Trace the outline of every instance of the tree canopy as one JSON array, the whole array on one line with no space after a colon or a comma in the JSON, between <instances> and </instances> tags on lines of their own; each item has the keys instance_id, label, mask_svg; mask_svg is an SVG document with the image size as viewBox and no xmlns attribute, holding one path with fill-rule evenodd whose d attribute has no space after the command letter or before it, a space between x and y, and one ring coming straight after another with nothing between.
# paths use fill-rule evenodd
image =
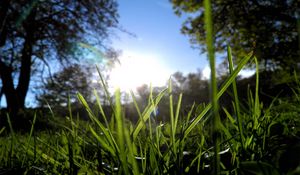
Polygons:
<instances>
[{"instance_id":1,"label":"tree canopy","mask_svg":"<svg viewBox=\"0 0 300 175\"><path fill-rule=\"evenodd\" d=\"M2 84L1 91L5 95L8 109L11 111L17 111L23 108L31 77L37 71L43 69L44 66L49 66L49 62L53 61L61 63L68 63L73 59L81 59L80 55L77 49L78 44L82 43L93 46L105 48L106 44L106 40L110 33L110 28L116 28L118 24L117 2L113 0L86 0L82 1L76 0L49 0L45 1L41 0L0 0L0 75Z\"/></svg>"},{"instance_id":2,"label":"tree canopy","mask_svg":"<svg viewBox=\"0 0 300 175\"><path fill-rule=\"evenodd\" d=\"M76 94L79 92L89 101L91 101L91 97L93 90L92 73L90 67L77 64L73 64L73 65L66 67L62 70L54 74L51 78L47 78L43 85L39 87L43 92L40 94L36 94L36 98L38 102L39 106L43 107L49 104L53 108L65 107L69 102L73 104L77 102Z\"/></svg>"},{"instance_id":3,"label":"tree canopy","mask_svg":"<svg viewBox=\"0 0 300 175\"><path fill-rule=\"evenodd\" d=\"M216 51L223 51L229 44L233 49L235 58L239 58L247 52L253 51L260 61L262 69L272 71L278 69L285 69L292 70L298 67L295 64L300 62L300 55L299 51L300 43L299 39L300 23L300 0L242 0L238 1L232 0L212 0L212 14L214 25ZM184 34L189 35L191 43L197 46L200 44L200 48L204 51L205 47L201 47L205 42L204 15L203 0L172 0L173 7L176 14L180 15L185 14L189 15L181 30Z\"/></svg>"}]
</instances>

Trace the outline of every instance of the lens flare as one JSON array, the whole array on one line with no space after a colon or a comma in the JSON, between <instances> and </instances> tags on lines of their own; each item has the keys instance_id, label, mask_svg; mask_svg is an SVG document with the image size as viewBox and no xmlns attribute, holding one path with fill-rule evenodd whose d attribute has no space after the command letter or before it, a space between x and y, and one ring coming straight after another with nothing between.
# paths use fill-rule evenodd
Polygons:
<instances>
[{"instance_id":1,"label":"lens flare","mask_svg":"<svg viewBox=\"0 0 300 175\"><path fill-rule=\"evenodd\" d=\"M85 43L81 42L80 42L76 44L79 48L78 47L77 51L79 50L80 53L86 57L84 58L86 58L94 64L99 64L99 63L107 66L111 66L112 64L112 60L108 59L104 53L95 47Z\"/></svg>"}]
</instances>

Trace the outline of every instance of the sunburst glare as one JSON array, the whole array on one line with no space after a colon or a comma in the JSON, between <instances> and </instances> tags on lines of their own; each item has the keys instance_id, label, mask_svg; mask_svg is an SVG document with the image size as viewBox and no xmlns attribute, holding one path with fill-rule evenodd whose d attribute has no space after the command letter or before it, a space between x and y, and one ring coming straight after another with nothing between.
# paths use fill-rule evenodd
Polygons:
<instances>
[{"instance_id":1,"label":"sunburst glare","mask_svg":"<svg viewBox=\"0 0 300 175\"><path fill-rule=\"evenodd\" d=\"M165 85L167 80L172 73L158 60L162 60L158 55L142 54L130 52L125 52L120 59L120 64L117 64L115 68L111 71L109 83L114 88L119 88L124 91L135 90L139 86L143 84L148 84L152 83L153 86L161 86Z\"/></svg>"}]
</instances>

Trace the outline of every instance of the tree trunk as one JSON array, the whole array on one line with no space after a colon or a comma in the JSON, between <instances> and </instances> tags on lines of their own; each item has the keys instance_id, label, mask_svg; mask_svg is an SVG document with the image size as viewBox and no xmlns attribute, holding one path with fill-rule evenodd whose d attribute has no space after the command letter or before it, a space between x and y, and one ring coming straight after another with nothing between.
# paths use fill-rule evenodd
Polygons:
<instances>
[{"instance_id":1,"label":"tree trunk","mask_svg":"<svg viewBox=\"0 0 300 175\"><path fill-rule=\"evenodd\" d=\"M12 113L12 115L15 115L21 107L21 105L18 99L17 91L16 91L14 87L12 73L12 69L0 60L0 73L2 81L2 88L6 98L7 106L9 113Z\"/></svg>"},{"instance_id":2,"label":"tree trunk","mask_svg":"<svg viewBox=\"0 0 300 175\"><path fill-rule=\"evenodd\" d=\"M31 71L31 64L32 66L31 59L33 50L34 40L34 33L32 30L34 27L35 26L25 25L26 34L24 46L22 52L21 64L21 68L19 78L18 85L16 89L16 90L18 94L18 98L20 103L20 107L23 108L25 107L25 100L28 90L30 81ZM34 23L29 23L32 24Z\"/></svg>"},{"instance_id":3,"label":"tree trunk","mask_svg":"<svg viewBox=\"0 0 300 175\"><path fill-rule=\"evenodd\" d=\"M2 83L3 92L6 98L7 106L9 112L12 118L15 118L18 114L20 110L25 108L25 100L28 90L30 81L31 71L31 64L32 66L31 59L33 50L33 46L35 42L34 33L33 31L34 27L35 10L32 10L30 14L24 22L23 20L23 26L25 30L24 45L22 51L20 67L20 72L18 84L16 89L14 85L14 80L12 74L12 66L8 65L0 59L0 75Z\"/></svg>"}]
</instances>

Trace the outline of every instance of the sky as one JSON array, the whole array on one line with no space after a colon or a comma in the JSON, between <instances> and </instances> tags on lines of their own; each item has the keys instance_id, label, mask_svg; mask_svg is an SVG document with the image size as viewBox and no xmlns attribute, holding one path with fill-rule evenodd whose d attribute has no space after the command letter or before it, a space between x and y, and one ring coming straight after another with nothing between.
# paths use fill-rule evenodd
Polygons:
<instances>
[{"instance_id":1,"label":"sky","mask_svg":"<svg viewBox=\"0 0 300 175\"><path fill-rule=\"evenodd\" d=\"M185 18L176 16L172 8L172 4L167 0L118 0L119 6L119 16L120 14L119 24L126 30L135 35L135 37L123 32L116 32L116 37L113 38L113 47L122 51L122 55L120 57L121 65L117 66L112 72L111 79L111 84L122 89L128 90L144 83L148 84L151 82L153 86L158 86L165 85L170 75L178 71L182 72L186 74L189 72L195 72L199 69L206 69L206 76L208 76L208 70L207 72L208 63L205 54L200 54L200 50L192 49L188 36L181 34L180 30Z\"/></svg>"},{"instance_id":2,"label":"sky","mask_svg":"<svg viewBox=\"0 0 300 175\"><path fill-rule=\"evenodd\" d=\"M112 47L117 50L121 50L120 60L121 64L116 64L115 68L111 70L109 83L113 89L119 88L123 91L135 90L139 86L150 83L154 86L165 86L171 75L177 71L183 72L185 75L190 72L195 72L199 69L203 71L204 78L209 78L209 66L205 54L201 54L200 50L192 49L188 36L183 35L180 30L187 16L180 17L175 14L172 8L172 4L167 0L117 0L119 5L118 9L119 15L119 25L128 32L134 34L134 36L116 29L111 37ZM27 106L33 106L34 93L29 92L26 100ZM3 96L0 106L5 106L5 101ZM220 62L219 58L216 63Z\"/></svg>"},{"instance_id":3,"label":"sky","mask_svg":"<svg viewBox=\"0 0 300 175\"><path fill-rule=\"evenodd\" d=\"M178 70L186 74L189 72L196 72L198 68L204 69L208 64L204 55L200 55L200 51L191 48L188 37L181 34L180 29L185 19L175 15L172 8L172 4L167 0L117 0L118 4L119 20L119 25L127 31L135 35L135 37L119 30L115 30L111 38L111 46L117 50L121 50L122 54L119 59L121 63L112 70L109 83L114 88L120 88L124 91L133 90L138 86L152 83L153 86L161 86L165 85L170 76ZM34 99L34 95L30 91L27 96L27 106L33 106L32 99ZM4 96L2 96L1 105L6 106Z\"/></svg>"}]
</instances>

